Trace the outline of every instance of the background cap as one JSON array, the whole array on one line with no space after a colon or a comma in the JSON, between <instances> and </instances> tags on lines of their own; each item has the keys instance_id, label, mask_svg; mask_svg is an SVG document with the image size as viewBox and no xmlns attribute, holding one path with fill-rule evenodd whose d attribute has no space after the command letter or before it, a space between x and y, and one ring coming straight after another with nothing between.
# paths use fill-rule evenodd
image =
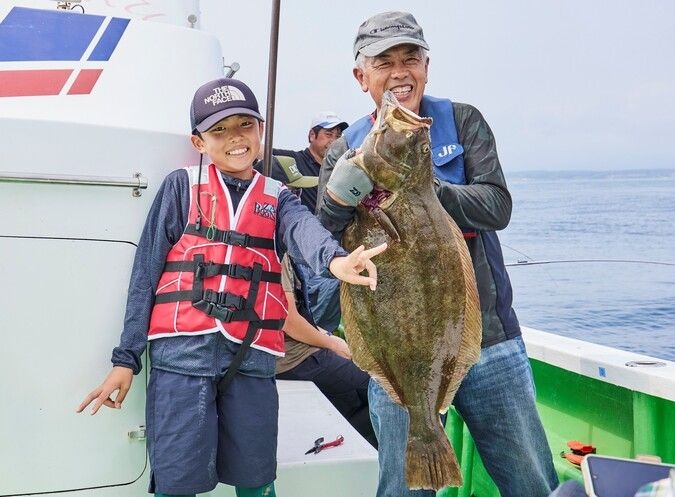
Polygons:
<instances>
[{"instance_id":1,"label":"background cap","mask_svg":"<svg viewBox=\"0 0 675 497\"><path fill-rule=\"evenodd\" d=\"M423 31L411 13L394 11L374 15L359 26L353 49L355 60L360 52L367 56L375 56L392 47L402 44L413 44L430 50L424 38Z\"/></svg>"},{"instance_id":2,"label":"background cap","mask_svg":"<svg viewBox=\"0 0 675 497\"><path fill-rule=\"evenodd\" d=\"M313 117L312 119L310 129L319 126L325 129L331 129L337 126L339 126L342 131L348 127L348 123L340 119L335 112L329 111L323 111Z\"/></svg>"},{"instance_id":3,"label":"background cap","mask_svg":"<svg viewBox=\"0 0 675 497\"><path fill-rule=\"evenodd\" d=\"M206 131L219 121L233 115L248 115L264 121L259 112L258 103L251 89L241 81L233 78L221 78L209 82L203 85L196 91L192 101L190 112L191 124L191 130L202 132Z\"/></svg>"},{"instance_id":4,"label":"background cap","mask_svg":"<svg viewBox=\"0 0 675 497\"><path fill-rule=\"evenodd\" d=\"M316 187L318 184L318 176L303 176L298 169L294 158L287 156L274 156L278 161L281 167L289 180L284 183L288 186L299 188L307 188Z\"/></svg>"}]
</instances>

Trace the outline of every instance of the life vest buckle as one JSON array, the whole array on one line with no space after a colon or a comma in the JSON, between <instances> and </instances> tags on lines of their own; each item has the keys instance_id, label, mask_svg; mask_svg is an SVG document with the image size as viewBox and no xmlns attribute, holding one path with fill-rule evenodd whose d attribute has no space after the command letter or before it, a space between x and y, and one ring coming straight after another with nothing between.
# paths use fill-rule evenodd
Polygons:
<instances>
[{"instance_id":1,"label":"life vest buckle","mask_svg":"<svg viewBox=\"0 0 675 497\"><path fill-rule=\"evenodd\" d=\"M215 304L211 302L205 302L203 301L199 303L204 305L203 309L202 309L205 314L209 315L213 315L213 310L215 306Z\"/></svg>"},{"instance_id":2,"label":"life vest buckle","mask_svg":"<svg viewBox=\"0 0 675 497\"><path fill-rule=\"evenodd\" d=\"M224 323L230 323L234 316L234 311L229 309L218 306L214 306L214 308L209 314Z\"/></svg>"},{"instance_id":3,"label":"life vest buckle","mask_svg":"<svg viewBox=\"0 0 675 497\"><path fill-rule=\"evenodd\" d=\"M251 280L252 269L248 267L236 264L230 264L227 268L226 275L235 278L242 278L247 280Z\"/></svg>"},{"instance_id":4,"label":"life vest buckle","mask_svg":"<svg viewBox=\"0 0 675 497\"><path fill-rule=\"evenodd\" d=\"M216 302L204 299L193 303L193 306L206 314L215 318L224 323L228 323L232 321L235 311L226 308Z\"/></svg>"},{"instance_id":5,"label":"life vest buckle","mask_svg":"<svg viewBox=\"0 0 675 497\"><path fill-rule=\"evenodd\" d=\"M249 244L249 234L240 233L235 231L227 231L223 232L222 242L229 245L234 245L243 247L247 247Z\"/></svg>"},{"instance_id":6,"label":"life vest buckle","mask_svg":"<svg viewBox=\"0 0 675 497\"><path fill-rule=\"evenodd\" d=\"M196 281L200 281L204 279L205 271L206 271L206 267L205 266L209 263L198 262L195 268L194 274L194 278Z\"/></svg>"},{"instance_id":7,"label":"life vest buckle","mask_svg":"<svg viewBox=\"0 0 675 497\"><path fill-rule=\"evenodd\" d=\"M244 297L235 295L228 293L223 292L221 293L217 293L217 303L219 306L230 307L234 307L237 309L242 309L246 303L246 299Z\"/></svg>"}]
</instances>

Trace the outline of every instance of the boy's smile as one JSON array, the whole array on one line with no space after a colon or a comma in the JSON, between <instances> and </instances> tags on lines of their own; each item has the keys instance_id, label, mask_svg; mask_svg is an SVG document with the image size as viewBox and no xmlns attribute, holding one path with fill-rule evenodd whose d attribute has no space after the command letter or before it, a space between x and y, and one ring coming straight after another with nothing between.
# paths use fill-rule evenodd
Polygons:
<instances>
[{"instance_id":1,"label":"boy's smile","mask_svg":"<svg viewBox=\"0 0 675 497\"><path fill-rule=\"evenodd\" d=\"M198 151L208 155L219 170L239 179L252 179L253 164L259 155L261 139L264 129L264 123L253 117L245 115L233 115L218 122L208 130L201 133L201 137L194 134L191 139L193 144Z\"/></svg>"}]
</instances>

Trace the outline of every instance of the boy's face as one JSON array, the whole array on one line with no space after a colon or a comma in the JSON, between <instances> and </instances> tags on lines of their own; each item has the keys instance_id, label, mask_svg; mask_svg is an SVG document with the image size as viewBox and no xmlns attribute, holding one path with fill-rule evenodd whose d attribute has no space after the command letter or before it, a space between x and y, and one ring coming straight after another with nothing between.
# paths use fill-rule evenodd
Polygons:
<instances>
[{"instance_id":1,"label":"boy's face","mask_svg":"<svg viewBox=\"0 0 675 497\"><path fill-rule=\"evenodd\" d=\"M252 178L253 164L258 157L265 124L253 117L244 115L234 115L221 120L208 130L202 133L200 137L192 134L191 140L194 147L201 153L207 154L219 170L237 178L248 179Z\"/></svg>"}]
</instances>

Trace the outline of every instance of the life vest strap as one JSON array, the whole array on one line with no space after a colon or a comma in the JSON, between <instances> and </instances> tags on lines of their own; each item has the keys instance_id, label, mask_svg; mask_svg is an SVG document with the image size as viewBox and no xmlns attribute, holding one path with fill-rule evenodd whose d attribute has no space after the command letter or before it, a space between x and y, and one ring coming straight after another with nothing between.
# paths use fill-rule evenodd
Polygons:
<instances>
[{"instance_id":1,"label":"life vest strap","mask_svg":"<svg viewBox=\"0 0 675 497\"><path fill-rule=\"evenodd\" d=\"M155 298L155 304L159 304L180 301L190 301L192 306L210 316L214 317L222 322L227 323L234 321L249 321L254 329L260 328L277 330L282 328L284 319L275 319L261 320L245 297L225 292L217 292L211 289L200 291L190 290L169 292L157 294ZM257 293L257 287L253 299Z\"/></svg>"},{"instance_id":2,"label":"life vest strap","mask_svg":"<svg viewBox=\"0 0 675 497\"><path fill-rule=\"evenodd\" d=\"M250 321L249 327L255 330L259 328L278 330L283 326L285 320L279 319L273 319L261 320L257 314L252 309L236 310L231 310L208 302L203 309L195 304L195 307L224 323L228 323L234 321Z\"/></svg>"},{"instance_id":3,"label":"life vest strap","mask_svg":"<svg viewBox=\"0 0 675 497\"><path fill-rule=\"evenodd\" d=\"M253 274L253 268L236 264L219 264L211 262L191 261L170 261L165 264L164 272L193 272L196 279L203 280L204 278L222 275L237 278L241 278L251 281ZM261 271L261 281L276 283L281 283L281 274L273 272Z\"/></svg>"},{"instance_id":4,"label":"life vest strap","mask_svg":"<svg viewBox=\"0 0 675 497\"><path fill-rule=\"evenodd\" d=\"M254 329L262 328L278 330L283 326L284 320L276 319L261 320L256 312L252 308L236 309L230 309L217 303L202 300L197 302L193 302L193 306L208 315L214 317L224 323L229 323L233 321L250 321L250 326ZM243 301L247 300L242 298Z\"/></svg>"},{"instance_id":5,"label":"life vest strap","mask_svg":"<svg viewBox=\"0 0 675 497\"><path fill-rule=\"evenodd\" d=\"M275 249L274 239L270 238L257 237L231 230L222 230L212 227L207 227L202 225L198 227L194 224L189 224L185 229L185 234L200 236L209 240L242 247L250 247L270 249Z\"/></svg>"},{"instance_id":6,"label":"life vest strap","mask_svg":"<svg viewBox=\"0 0 675 497\"><path fill-rule=\"evenodd\" d=\"M260 320L256 313L254 312L253 307L257 297L262 267L261 263L255 263L253 269L254 272L249 291L248 300L244 310L235 312L252 312L256 319L251 319L247 329L246 334L225 375L218 383L218 391L221 393L226 390L232 379L237 372L244 358L245 353L249 348L256 334L257 328L262 328L278 330L282 328L285 320L284 319L270 320ZM215 317L222 320L219 315L215 315Z\"/></svg>"},{"instance_id":7,"label":"life vest strap","mask_svg":"<svg viewBox=\"0 0 675 497\"><path fill-rule=\"evenodd\" d=\"M160 304L181 301L190 301L194 304L198 302L204 302L225 307L233 307L236 309L243 309L247 301L243 296L235 295L231 293L223 292L217 292L211 289L207 289L202 291L189 290L168 292L157 294L155 298L155 304Z\"/></svg>"}]
</instances>

